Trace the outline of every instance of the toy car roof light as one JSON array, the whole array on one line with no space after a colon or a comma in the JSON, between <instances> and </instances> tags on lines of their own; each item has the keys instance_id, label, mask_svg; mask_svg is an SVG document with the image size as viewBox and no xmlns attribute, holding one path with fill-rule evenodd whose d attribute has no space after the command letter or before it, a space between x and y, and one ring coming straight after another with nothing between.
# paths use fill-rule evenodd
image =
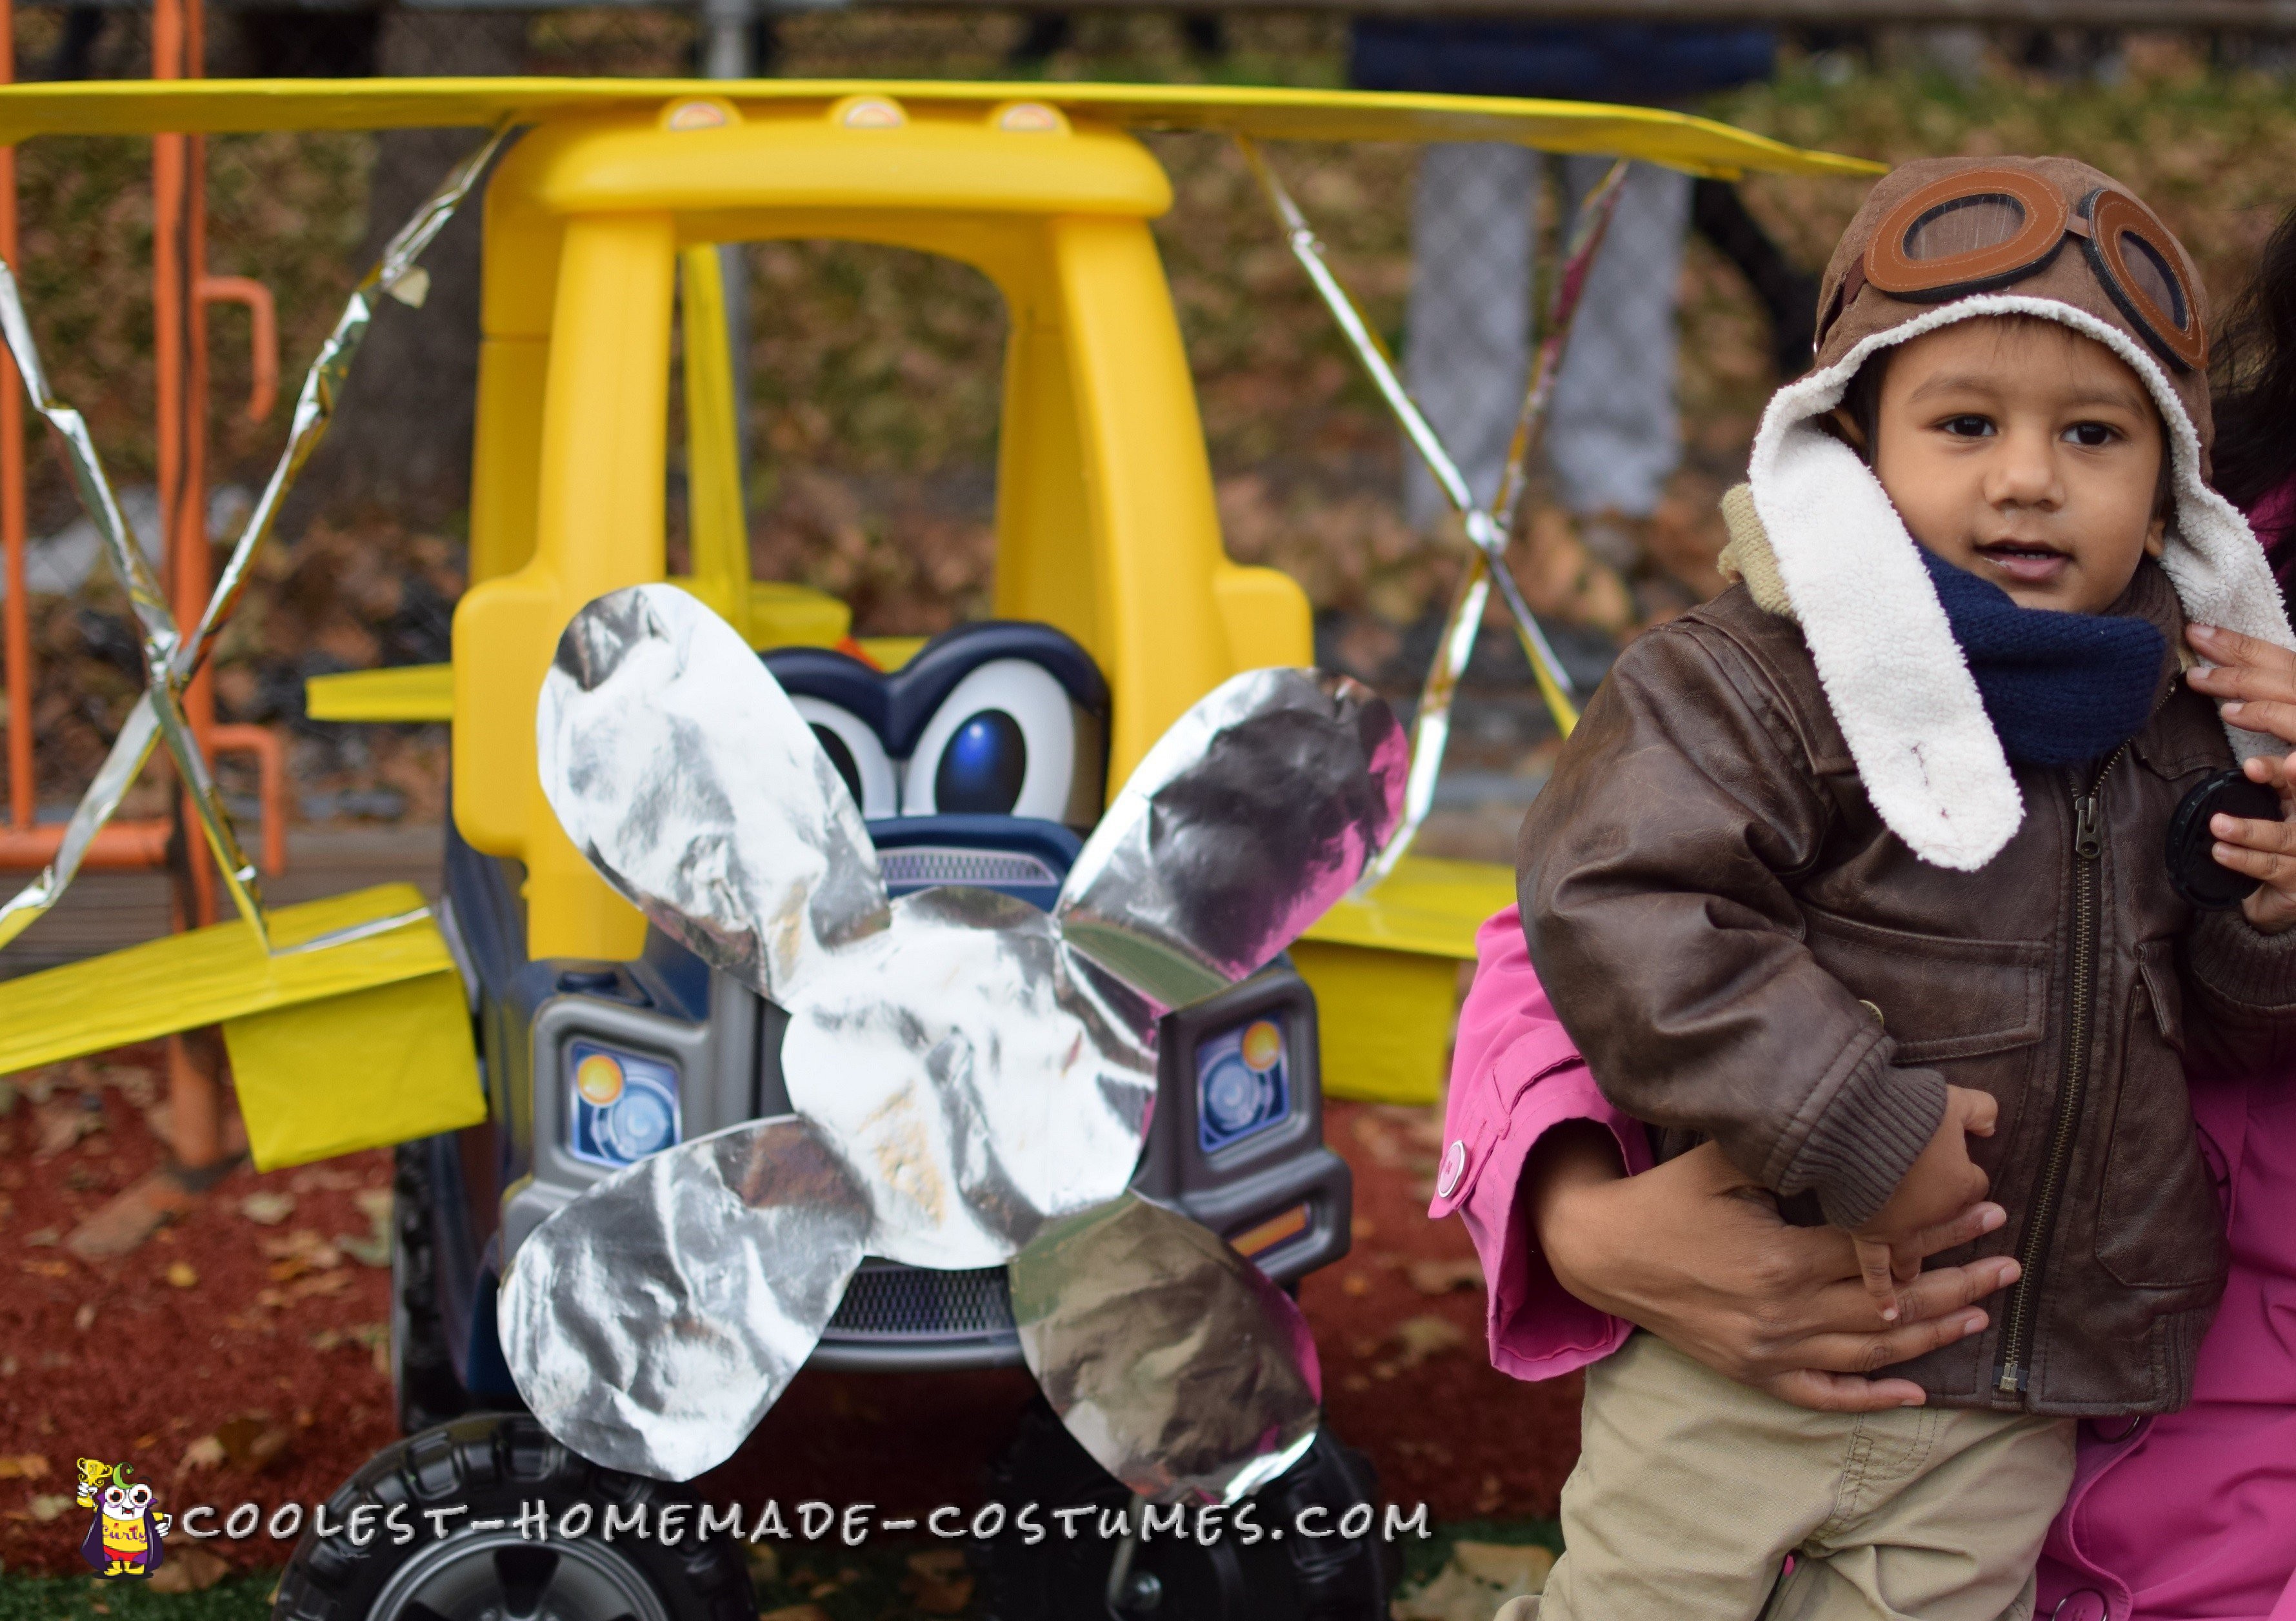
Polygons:
<instances>
[{"instance_id":1,"label":"toy car roof light","mask_svg":"<svg viewBox=\"0 0 2296 1621\"><path fill-rule=\"evenodd\" d=\"M676 587L644 584L602 597L574 617L543 687L537 735L545 794L577 849L663 931L788 1012L782 1069L796 1118L735 1125L611 1175L543 1222L519 1248L500 1297L504 1345L521 1393L553 1432L607 1466L686 1478L732 1452L795 1368L776 1351L794 1327L818 1336L864 1255L951 1271L1008 1263L1032 1304L1022 1349L1058 1411L1093 1407L1077 1439L1136 1491L1226 1502L1315 1430L1315 1381L1296 1308L1213 1234L1128 1194L1155 1090L1154 1032L1160 1011L1250 976L1357 880L1398 818L1407 750L1385 703L1347 678L1283 668L1251 671L1216 687L1152 746L1074 860L1050 914L990 891L947 885L891 900L860 812L804 717L729 624ZM1070 1359L1112 1354L1088 1323L1128 1234L1138 1239L1160 1295L1237 1327L1234 1336L1168 1338L1147 1312L1115 1368L1085 1370ZM760 1281L725 1305L717 1278L758 1273L751 1212L771 1205L776 1230L807 1256L803 1287ZM727 1325L718 1353L667 1348L672 1321L716 1322L730 1309L755 1318ZM634 1271L599 1269L589 1257L631 1243L660 1258ZM1103 1408L1094 1381L1118 1376L1139 1382L1130 1403ZM733 1188L742 1206L713 1230L695 1213L724 1205ZM797 1235L816 1184L827 1212L819 1228ZM1290 1377L1267 1378L1267 1358L1289 1359ZM1109 1246L1096 1270L1068 1264Z\"/></svg>"}]
</instances>

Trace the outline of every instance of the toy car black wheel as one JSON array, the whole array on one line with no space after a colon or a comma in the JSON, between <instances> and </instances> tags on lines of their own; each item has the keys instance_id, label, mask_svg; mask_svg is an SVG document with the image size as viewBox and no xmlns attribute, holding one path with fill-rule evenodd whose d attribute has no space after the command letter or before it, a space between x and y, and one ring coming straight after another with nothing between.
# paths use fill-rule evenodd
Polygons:
<instances>
[{"instance_id":1,"label":"toy car black wheel","mask_svg":"<svg viewBox=\"0 0 2296 1621\"><path fill-rule=\"evenodd\" d=\"M439 1307L433 1222L434 1184L430 1171L430 1140L401 1143L396 1150L393 1188L390 1338L391 1367L401 1432L410 1436L463 1414L473 1403L456 1376Z\"/></svg>"},{"instance_id":2,"label":"toy car black wheel","mask_svg":"<svg viewBox=\"0 0 2296 1621\"><path fill-rule=\"evenodd\" d=\"M756 1608L742 1548L724 1536L700 1537L695 1501L680 1487L595 1467L555 1441L529 1415L476 1414L410 1437L378 1454L335 1493L326 1506L329 1536L308 1526L281 1579L274 1621L754 1621ZM684 1504L674 1542L659 1534L660 1510ZM611 1506L625 1528L610 1539L600 1533ZM521 1526L521 1513L543 1504L548 1522ZM353 1514L363 1508L364 1546L352 1541ZM567 1535L569 1510L582 1525ZM643 1534L627 1528L642 1510ZM398 1541L397 1526L411 1527L414 1535Z\"/></svg>"},{"instance_id":3,"label":"toy car black wheel","mask_svg":"<svg viewBox=\"0 0 2296 1621\"><path fill-rule=\"evenodd\" d=\"M1250 1542L1229 1529L1210 1543L1164 1534L1135 1540L1098 1535L1099 1510L1128 1512L1136 1526L1140 1503L1081 1448L1041 1399L1027 1410L1016 1436L990 1472L989 1499L1014 1512L1031 1502L1047 1535L1033 1543L1016 1528L972 1544L970 1555L996 1621L1384 1621L1400 1565L1376 1525L1365 1537L1301 1536L1294 1531L1302 1510L1324 1509L1319 1526L1335 1526L1349 1507L1379 1503L1377 1478L1366 1458L1323 1432L1294 1468L1249 1499L1259 1539ZM1049 1510L1088 1505L1095 1513L1075 1519L1076 1537L1064 1536Z\"/></svg>"}]
</instances>

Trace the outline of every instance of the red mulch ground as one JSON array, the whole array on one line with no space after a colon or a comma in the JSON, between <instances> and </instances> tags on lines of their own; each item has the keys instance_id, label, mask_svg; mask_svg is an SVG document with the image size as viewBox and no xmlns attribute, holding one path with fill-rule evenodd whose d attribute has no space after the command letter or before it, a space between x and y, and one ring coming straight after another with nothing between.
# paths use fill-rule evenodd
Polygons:
<instances>
[{"instance_id":1,"label":"red mulch ground","mask_svg":"<svg viewBox=\"0 0 2296 1621\"><path fill-rule=\"evenodd\" d=\"M397 1432L388 1378L374 1345L388 1316L388 1266L372 1266L375 1196L389 1188L389 1154L378 1151L268 1175L236 1170L178 1221L120 1261L89 1264L57 1244L83 1218L161 1162L161 1148L146 1114L159 1055L145 1048L78 1069L41 1105L20 1093L0 1128L0 1564L10 1571L75 1572L83 1514L36 1498L71 1494L76 1455L132 1462L166 1509L318 1502ZM1482 1352L1482 1288L1462 1230L1423 1214L1440 1125L1428 1112L1341 1104L1331 1107L1327 1135L1357 1172L1355 1252L1307 1282L1302 1297L1318 1337L1332 1429L1372 1453L1390 1501L1429 1503L1434 1518L1549 1517L1577 1445L1577 1381L1528 1386L1492 1372ZM735 1459L702 1483L716 1500L875 1502L889 1514L979 1500L980 1471L1031 1388L1024 1373L931 1378L804 1375ZM263 1538L205 1544L237 1564L277 1565L288 1546ZM82 1108L101 1124L60 1152L37 1151L64 1131L63 1113Z\"/></svg>"}]
</instances>

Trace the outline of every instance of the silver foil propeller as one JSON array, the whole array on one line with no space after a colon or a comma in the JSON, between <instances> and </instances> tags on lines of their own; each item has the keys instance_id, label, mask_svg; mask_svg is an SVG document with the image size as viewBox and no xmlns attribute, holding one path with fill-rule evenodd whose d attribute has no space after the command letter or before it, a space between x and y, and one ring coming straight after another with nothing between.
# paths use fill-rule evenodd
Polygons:
<instances>
[{"instance_id":1,"label":"silver foil propeller","mask_svg":"<svg viewBox=\"0 0 2296 1621\"><path fill-rule=\"evenodd\" d=\"M603 596L578 613L562 638L537 712L537 761L546 798L585 857L668 934L788 1012L780 1059L797 1120L706 1138L601 1183L537 1230L553 1259L515 1268L517 1331L504 1347L538 1417L569 1445L656 1474L688 1475L730 1452L801 1362L832 1309L812 1289L862 1254L950 1271L1011 1262L1048 1392L1086 1444L1136 1489L1227 1502L1285 1468L1314 1435L1314 1352L1291 1302L1206 1229L1128 1193L1155 1098L1159 1012L1256 973L1363 875L1400 815L1407 749L1383 702L1347 679L1281 668L1240 674L1200 702L1147 754L1080 855L1051 914L988 889L940 885L889 902L865 822L810 728L737 632L696 598L662 583ZM801 1125L839 1175L823 1180L835 1222L819 1230L777 1206L771 1223L738 1214L723 1245L689 1237L592 1266L575 1253L727 1208L726 1165L693 1149L777 1124ZM743 1280L737 1297L719 1301L676 1266L710 1254ZM706 1333L708 1311L755 1311L772 1304L774 1332ZM781 1243L791 1245L802 1312L770 1288Z\"/></svg>"},{"instance_id":2,"label":"silver foil propeller","mask_svg":"<svg viewBox=\"0 0 2296 1621\"><path fill-rule=\"evenodd\" d=\"M1054 912L1068 941L1168 1008L1194 1000L1239 981L1267 965L1356 883L1388 839L1401 811L1409 750L1384 700L1349 678L1324 671L1270 667L1234 676L1190 709L1151 749L1119 794L1071 868Z\"/></svg>"},{"instance_id":3,"label":"silver foil propeller","mask_svg":"<svg viewBox=\"0 0 2296 1621\"><path fill-rule=\"evenodd\" d=\"M673 586L633 586L594 600L570 622L542 687L537 718L537 767L546 796L565 831L592 865L667 934L784 1007L826 947L885 924L888 895L863 819L809 727L738 633L699 600Z\"/></svg>"},{"instance_id":4,"label":"silver foil propeller","mask_svg":"<svg viewBox=\"0 0 2296 1621\"><path fill-rule=\"evenodd\" d=\"M551 1433L595 1463L660 1477L689 1479L732 1454L808 1357L862 1260L870 1218L867 1202L840 1162L807 1122L787 1117L742 1124L669 1148L611 1176L544 1221L518 1249L499 1298L501 1343L521 1395Z\"/></svg>"},{"instance_id":5,"label":"silver foil propeller","mask_svg":"<svg viewBox=\"0 0 2296 1621\"><path fill-rule=\"evenodd\" d=\"M1232 1503L1290 1468L1311 1445L1319 1423L1320 1370L1311 1335L1298 1306L1256 1267L1198 1222L1128 1191L1099 1209L1051 1226L1008 1264L1013 1312L1024 1357L1057 1415L1087 1452L1136 1494L1160 1502Z\"/></svg>"},{"instance_id":6,"label":"silver foil propeller","mask_svg":"<svg viewBox=\"0 0 2296 1621\"><path fill-rule=\"evenodd\" d=\"M986 890L953 886L927 890L894 902L890 927L831 956L791 1004L782 1062L793 1108L820 1125L852 1163L875 1205L871 1253L910 1264L954 1270L999 1264L1035 1236L1046 1221L1095 1206L1124 1190L1136 1165L1155 1092L1152 1023L1137 999L1067 950L1052 919L1026 902Z\"/></svg>"}]
</instances>

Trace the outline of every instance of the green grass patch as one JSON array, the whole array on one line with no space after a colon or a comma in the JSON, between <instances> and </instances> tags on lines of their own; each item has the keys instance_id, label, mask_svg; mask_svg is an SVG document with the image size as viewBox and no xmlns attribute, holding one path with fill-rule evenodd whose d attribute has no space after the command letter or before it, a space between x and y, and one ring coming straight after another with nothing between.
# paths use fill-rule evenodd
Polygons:
<instances>
[{"instance_id":1,"label":"green grass patch","mask_svg":"<svg viewBox=\"0 0 2296 1621\"><path fill-rule=\"evenodd\" d=\"M104 1581L85 1576L50 1577L0 1575L0 1621L262 1621L270 1616L278 1572L261 1571L229 1577L202 1592L178 1594L152 1592L141 1580Z\"/></svg>"}]
</instances>

